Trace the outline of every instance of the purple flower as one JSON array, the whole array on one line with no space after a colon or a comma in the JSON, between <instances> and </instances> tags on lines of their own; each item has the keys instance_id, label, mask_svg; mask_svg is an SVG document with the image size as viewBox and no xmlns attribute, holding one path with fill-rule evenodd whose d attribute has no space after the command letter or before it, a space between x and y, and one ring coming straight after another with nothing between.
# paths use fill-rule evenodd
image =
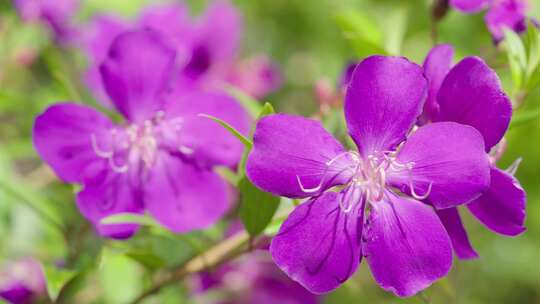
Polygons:
<instances>
[{"instance_id":1,"label":"purple flower","mask_svg":"<svg viewBox=\"0 0 540 304\"><path fill-rule=\"evenodd\" d=\"M78 7L78 0L14 0L14 4L19 14L24 21L42 21L50 27L58 41L63 42L70 40L75 36L75 28L71 23L71 19L75 14Z\"/></svg>"},{"instance_id":2,"label":"purple flower","mask_svg":"<svg viewBox=\"0 0 540 304\"><path fill-rule=\"evenodd\" d=\"M280 87L282 83L282 76L278 66L265 55L257 55L235 64L231 69L227 78L228 82L237 87L247 94L258 99L266 96Z\"/></svg>"},{"instance_id":3,"label":"purple flower","mask_svg":"<svg viewBox=\"0 0 540 304\"><path fill-rule=\"evenodd\" d=\"M450 4L456 9L466 13L475 13L484 9L489 8L485 16L485 21L487 26L495 41L500 42L504 37L503 27L504 29L506 27L518 33L525 32L527 25L527 12L529 8L528 0L450 0Z\"/></svg>"},{"instance_id":4,"label":"purple flower","mask_svg":"<svg viewBox=\"0 0 540 304\"><path fill-rule=\"evenodd\" d=\"M27 304L34 303L34 300L44 295L46 291L46 282L41 264L37 261L31 258L24 258L5 265L0 271L0 298L1 298L13 304Z\"/></svg>"},{"instance_id":5,"label":"purple flower","mask_svg":"<svg viewBox=\"0 0 540 304\"><path fill-rule=\"evenodd\" d=\"M100 69L105 89L117 110L127 121L117 125L104 115L87 106L71 103L56 104L50 107L36 119L34 130L34 145L41 156L64 181L84 185L77 197L77 204L83 215L93 223L101 235L116 238L127 238L137 230L137 225L105 225L100 223L102 218L121 212L140 213L147 211L166 227L175 232L184 232L209 226L219 219L229 207L232 196L229 187L211 168L218 165L234 167L240 159L243 147L235 138L217 124L198 115L204 113L218 117L228 122L243 132L248 132L250 120L244 110L232 99L225 94L193 91L186 93L179 89L169 90L175 59L175 49L167 44L159 33L147 29L122 34L115 39L105 60Z\"/></svg>"},{"instance_id":6,"label":"purple flower","mask_svg":"<svg viewBox=\"0 0 540 304\"><path fill-rule=\"evenodd\" d=\"M194 20L189 16L187 8L181 4L159 5L146 8L135 21L126 21L110 16L97 16L91 23L83 36L82 46L90 60L89 69L86 76L87 81L92 90L98 93L99 100L106 103L103 92L103 88L99 75L99 66L108 50L113 39L123 31L144 28L148 28L159 32L170 40L177 52L175 73L178 85L188 89L220 89L225 82L237 84L246 89L248 94L258 97L265 95L274 90L280 85L280 74L273 64L260 58L255 59L249 70L235 63L242 30L242 22L241 17L235 8L227 1L215 1L200 18Z\"/></svg>"},{"instance_id":7,"label":"purple flower","mask_svg":"<svg viewBox=\"0 0 540 304\"><path fill-rule=\"evenodd\" d=\"M359 63L352 75L345 98L345 116L350 134L359 151L348 151L316 121L296 116L280 114L265 117L258 122L254 137L254 145L247 162L247 175L254 184L266 191L293 198L309 198L306 202L297 207L283 224L271 244L270 250L276 264L292 278L314 293L323 293L335 289L349 278L356 270L362 257L366 258L375 279L381 287L403 297L413 295L447 274L452 265L452 249L449 237L433 209L421 200L429 201L437 208L447 208L466 203L475 198L489 186L489 163L482 136L475 128L454 122L439 122L412 129L422 110L427 91L427 83L421 67L401 57L372 56Z\"/></svg>"},{"instance_id":8,"label":"purple flower","mask_svg":"<svg viewBox=\"0 0 540 304\"><path fill-rule=\"evenodd\" d=\"M319 303L319 297L311 293L305 289L299 284L290 279L276 267L267 251L261 250L257 250L236 260L223 265L211 272L202 273L193 278L194 288L197 294L204 298L204 294L214 291L221 291L226 296L218 301L204 303L235 304L249 304L253 303L264 304L282 303L297 304L314 304Z\"/></svg>"},{"instance_id":9,"label":"purple flower","mask_svg":"<svg viewBox=\"0 0 540 304\"><path fill-rule=\"evenodd\" d=\"M487 66L480 58L474 57L465 58L452 68L453 48L448 45L439 45L432 49L426 59L424 65L425 74L429 81L430 85L428 100L424 109L424 124L432 121L436 123L451 121L472 126L482 134L486 145L486 152L496 153L509 124L512 113L511 103L502 88L496 73ZM466 205L467 209L483 224L492 231L505 235L514 236L524 232L526 195L519 183L511 174L495 167L495 158L491 158L490 174L491 178L490 186L482 195ZM439 210L438 213L452 240L454 249L458 257L463 259L474 258L478 256L469 241L456 207L443 210Z\"/></svg>"}]
</instances>

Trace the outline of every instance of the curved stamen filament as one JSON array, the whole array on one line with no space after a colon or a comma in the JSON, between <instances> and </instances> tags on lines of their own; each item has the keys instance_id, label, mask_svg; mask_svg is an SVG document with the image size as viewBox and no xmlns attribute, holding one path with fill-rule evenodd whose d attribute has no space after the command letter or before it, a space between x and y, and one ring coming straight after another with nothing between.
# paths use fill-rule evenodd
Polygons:
<instances>
[{"instance_id":1,"label":"curved stamen filament","mask_svg":"<svg viewBox=\"0 0 540 304\"><path fill-rule=\"evenodd\" d=\"M311 188L305 187L299 175L296 175L297 182L302 192L309 194L315 193L320 191L327 180L328 182L328 174L333 164L345 156L351 156L354 160L358 157L352 152L347 151L339 154L325 163L326 166L324 170L321 174L321 178L319 183L314 187ZM348 170L352 168L346 167L335 174L333 177L334 178L339 175Z\"/></svg>"},{"instance_id":2,"label":"curved stamen filament","mask_svg":"<svg viewBox=\"0 0 540 304\"><path fill-rule=\"evenodd\" d=\"M117 165L114 160L114 157L110 157L108 160L108 162L110 166L113 170L114 171L118 173L124 173L128 171L129 167L127 163L126 163L122 165Z\"/></svg>"},{"instance_id":3,"label":"curved stamen filament","mask_svg":"<svg viewBox=\"0 0 540 304\"><path fill-rule=\"evenodd\" d=\"M90 136L91 138L91 143L93 151L100 157L105 158L109 158L113 156L114 152L112 151L105 151L100 148L97 142L97 140L95 134L92 133Z\"/></svg>"},{"instance_id":4,"label":"curved stamen filament","mask_svg":"<svg viewBox=\"0 0 540 304\"><path fill-rule=\"evenodd\" d=\"M430 195L432 188L433 183L431 182L429 183L428 188L424 194L422 195L419 194L415 191L412 179L410 179L409 182L409 186L411 194L414 198L418 200L422 200L426 199Z\"/></svg>"}]
</instances>

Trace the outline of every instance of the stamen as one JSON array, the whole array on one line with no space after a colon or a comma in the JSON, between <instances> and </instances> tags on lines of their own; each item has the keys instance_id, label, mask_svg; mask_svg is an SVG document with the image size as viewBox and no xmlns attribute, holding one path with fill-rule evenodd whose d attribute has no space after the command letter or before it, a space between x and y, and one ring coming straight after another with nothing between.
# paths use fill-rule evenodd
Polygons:
<instances>
[{"instance_id":1,"label":"stamen","mask_svg":"<svg viewBox=\"0 0 540 304\"><path fill-rule=\"evenodd\" d=\"M100 148L99 148L95 134L92 133L90 136L91 138L91 143L93 151L100 157L105 158L109 158L113 156L115 152L111 151L105 151Z\"/></svg>"},{"instance_id":2,"label":"stamen","mask_svg":"<svg viewBox=\"0 0 540 304\"><path fill-rule=\"evenodd\" d=\"M433 183L431 182L429 183L428 188L425 194L421 195L417 194L414 188L413 182L411 178L409 181L409 186L411 194L414 198L418 200L422 200L426 199L430 195L432 188Z\"/></svg>"},{"instance_id":3,"label":"stamen","mask_svg":"<svg viewBox=\"0 0 540 304\"><path fill-rule=\"evenodd\" d=\"M178 148L178 150L182 153L188 155L189 155L193 154L194 150L193 149L188 147L184 145L183 145Z\"/></svg>"},{"instance_id":4,"label":"stamen","mask_svg":"<svg viewBox=\"0 0 540 304\"><path fill-rule=\"evenodd\" d=\"M297 174L296 178L300 188L302 191L303 192L307 194L319 192L322 187L324 180L324 174L320 182L316 187L312 188L305 188L303 185L302 181L301 181L299 176Z\"/></svg>"},{"instance_id":5,"label":"stamen","mask_svg":"<svg viewBox=\"0 0 540 304\"><path fill-rule=\"evenodd\" d=\"M114 171L118 173L124 173L128 171L129 167L127 163L123 164L124 165L118 166L119 165L115 164L114 157L110 157L108 160L109 165L110 165L113 170Z\"/></svg>"}]
</instances>

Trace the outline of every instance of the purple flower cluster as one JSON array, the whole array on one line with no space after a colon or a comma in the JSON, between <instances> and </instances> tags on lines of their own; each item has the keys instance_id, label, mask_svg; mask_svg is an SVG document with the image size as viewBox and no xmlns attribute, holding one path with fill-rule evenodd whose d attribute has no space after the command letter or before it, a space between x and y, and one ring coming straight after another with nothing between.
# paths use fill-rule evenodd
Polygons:
<instances>
[{"instance_id":1,"label":"purple flower cluster","mask_svg":"<svg viewBox=\"0 0 540 304\"><path fill-rule=\"evenodd\" d=\"M420 124L424 125L432 122L451 121L475 127L482 134L485 144L486 152L490 153L490 186L477 198L466 204L467 209L483 224L492 231L505 235L514 236L524 232L526 194L516 179L508 172L498 169L495 163L500 152L503 137L511 119L512 109L510 101L504 93L497 75L478 57L467 57L451 68L453 56L453 48L449 45L440 45L433 48L424 62L424 68L425 74L429 81L429 92ZM437 211L451 238L454 249L458 257L464 259L478 257L470 243L456 208L448 208Z\"/></svg>"},{"instance_id":2,"label":"purple flower cluster","mask_svg":"<svg viewBox=\"0 0 540 304\"><path fill-rule=\"evenodd\" d=\"M403 297L414 295L448 273L452 264L452 243L459 252L452 229L459 226L448 225L444 213L452 213L456 206L467 204L479 205L484 222L504 218L515 233L523 232L524 194L512 177L494 167L487 152L501 139L508 126L511 113L510 102L500 87L497 75L476 57L466 58L448 73L451 59L445 58L440 62L428 59L423 68L403 58L395 57L372 56L359 63L351 74L345 98L345 116L349 132L358 149L348 151L316 121L292 115L280 114L265 117L258 122L254 137L254 145L247 162L247 176L261 189L282 196L308 199L292 212L271 244L270 250L276 264L292 278L314 293L324 293L337 288L355 272L362 258L366 258L375 279L381 287ZM501 176L516 195L510 203L501 194L498 183ZM487 202L494 200L515 212L510 215ZM491 211L495 211L494 217L484 216Z\"/></svg>"},{"instance_id":3,"label":"purple flower cluster","mask_svg":"<svg viewBox=\"0 0 540 304\"><path fill-rule=\"evenodd\" d=\"M33 137L35 147L41 156L65 182L82 184L82 189L77 196L77 204L83 215L93 223L101 235L119 239L130 237L139 227L134 224L103 225L100 221L110 215L127 212L141 214L147 211L163 225L175 232L183 232L206 227L216 222L230 207L233 194L227 183L211 170L216 166L236 167L243 150L243 145L217 124L199 115L202 113L215 116L229 123L242 132L247 132L251 122L247 114L235 100L225 94L215 91L186 90L174 82L174 75L177 51L162 34L149 29L124 32L115 38L100 68L105 90L117 111L124 117L125 121L119 124L113 122L106 116L87 106L69 102L53 105L36 119Z\"/></svg>"},{"instance_id":4,"label":"purple flower cluster","mask_svg":"<svg viewBox=\"0 0 540 304\"><path fill-rule=\"evenodd\" d=\"M3 267L0 271L0 298L1 298L13 304L28 304L35 303L35 300L45 294L46 290L46 284L43 270L41 264L35 260L30 258L24 258L5 265Z\"/></svg>"},{"instance_id":5,"label":"purple flower cluster","mask_svg":"<svg viewBox=\"0 0 540 304\"><path fill-rule=\"evenodd\" d=\"M527 12L529 9L529 4L527 0L450 0L450 5L460 11L467 13L475 13L487 8L489 8L485 16L485 21L487 26L495 41L497 42L501 41L504 37L503 29L506 27L518 33L525 31L527 27Z\"/></svg>"},{"instance_id":6,"label":"purple flower cluster","mask_svg":"<svg viewBox=\"0 0 540 304\"><path fill-rule=\"evenodd\" d=\"M276 66L265 56L257 56L244 63L236 64L237 53L242 31L242 17L228 1L219 0L212 3L203 16L194 21L189 15L187 7L179 3L164 5L156 5L145 8L138 18L132 22L113 16L100 15L95 17L89 26L85 28L81 45L90 60L90 66L86 76L87 83L99 96L104 102L103 86L98 67L106 55L114 38L124 31L147 28L159 32L170 40L172 46L176 49L177 55L175 59L175 81L178 85L190 89L210 89L221 88L225 82L236 85L246 93L258 98L262 97L275 90L281 85L281 79L280 74Z\"/></svg>"}]
</instances>

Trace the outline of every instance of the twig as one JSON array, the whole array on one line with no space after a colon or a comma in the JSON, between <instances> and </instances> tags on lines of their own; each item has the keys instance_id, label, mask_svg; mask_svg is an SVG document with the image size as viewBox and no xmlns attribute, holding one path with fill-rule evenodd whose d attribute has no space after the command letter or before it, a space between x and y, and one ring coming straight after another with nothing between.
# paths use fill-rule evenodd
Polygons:
<instances>
[{"instance_id":1,"label":"twig","mask_svg":"<svg viewBox=\"0 0 540 304\"><path fill-rule=\"evenodd\" d=\"M249 250L248 242L250 238L248 234L243 231L243 232L236 234L230 238L224 240L214 246L207 251L195 257L176 270L167 274L159 280L149 289L140 294L136 299L131 302L133 304L141 303L146 298L157 293L163 288L180 280L191 274L203 271L217 266L232 259Z\"/></svg>"}]
</instances>

